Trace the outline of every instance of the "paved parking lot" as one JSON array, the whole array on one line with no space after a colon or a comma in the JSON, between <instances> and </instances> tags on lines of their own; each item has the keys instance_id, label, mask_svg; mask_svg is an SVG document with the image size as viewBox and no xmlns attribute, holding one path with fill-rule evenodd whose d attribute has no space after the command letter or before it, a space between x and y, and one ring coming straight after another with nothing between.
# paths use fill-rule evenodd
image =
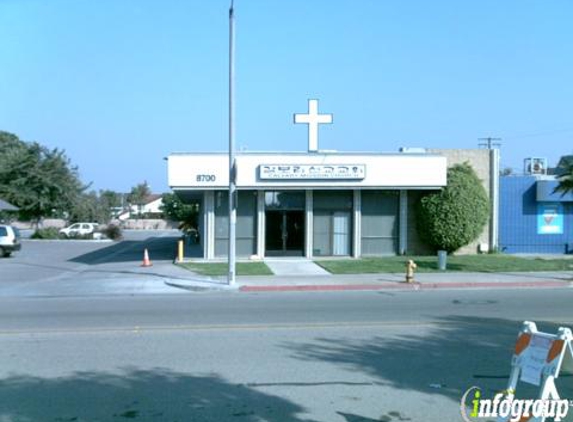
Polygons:
<instances>
[{"instance_id":1,"label":"paved parking lot","mask_svg":"<svg viewBox=\"0 0 573 422\"><path fill-rule=\"evenodd\" d=\"M193 276L184 270L174 267L172 263L176 252L176 243L179 237L179 231L166 230L164 231L124 231L124 240L119 242L67 240L23 240L22 250L9 258L0 259L0 296L61 296L91 294L181 293L181 290L164 285L167 278L185 278ZM145 247L148 251L153 267L141 267Z\"/></svg>"}]
</instances>

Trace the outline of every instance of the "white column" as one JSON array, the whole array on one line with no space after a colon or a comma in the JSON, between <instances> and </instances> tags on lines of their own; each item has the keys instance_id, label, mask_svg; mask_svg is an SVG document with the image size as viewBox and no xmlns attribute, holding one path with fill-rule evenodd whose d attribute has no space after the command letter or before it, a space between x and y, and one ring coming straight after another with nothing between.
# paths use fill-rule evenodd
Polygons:
<instances>
[{"instance_id":1,"label":"white column","mask_svg":"<svg viewBox=\"0 0 573 422\"><path fill-rule=\"evenodd\" d=\"M399 255L405 255L407 251L408 239L408 191L404 190L400 190L399 201Z\"/></svg>"},{"instance_id":2,"label":"white column","mask_svg":"<svg viewBox=\"0 0 573 422\"><path fill-rule=\"evenodd\" d=\"M305 256L310 259L313 257L313 191L308 189L305 193L305 252Z\"/></svg>"},{"instance_id":3,"label":"white column","mask_svg":"<svg viewBox=\"0 0 573 422\"><path fill-rule=\"evenodd\" d=\"M500 149L494 148L489 150L490 156L490 190L489 195L491 203L490 228L490 250L493 251L498 248L499 236L499 181L500 159Z\"/></svg>"},{"instance_id":4,"label":"white column","mask_svg":"<svg viewBox=\"0 0 573 422\"><path fill-rule=\"evenodd\" d=\"M199 244L201 248L202 252L202 258L206 258L206 241L207 229L206 225L207 221L206 216L206 208L205 193L203 191L200 206L200 211L198 219ZM185 244L185 249L187 246Z\"/></svg>"},{"instance_id":5,"label":"white column","mask_svg":"<svg viewBox=\"0 0 573 422\"><path fill-rule=\"evenodd\" d=\"M353 191L353 230L352 237L353 241L352 256L358 259L361 255L361 194L361 190L357 189Z\"/></svg>"},{"instance_id":6,"label":"white column","mask_svg":"<svg viewBox=\"0 0 573 422\"><path fill-rule=\"evenodd\" d=\"M203 235L205 243L204 248L204 257L209 260L214 258L215 244L215 226L214 203L214 191L204 191L204 198L205 209L204 218L204 225L206 228L206 233Z\"/></svg>"},{"instance_id":7,"label":"white column","mask_svg":"<svg viewBox=\"0 0 573 422\"><path fill-rule=\"evenodd\" d=\"M259 190L257 193L257 254L259 258L264 258L265 254L265 227L266 223L265 218L265 194L263 190Z\"/></svg>"}]
</instances>

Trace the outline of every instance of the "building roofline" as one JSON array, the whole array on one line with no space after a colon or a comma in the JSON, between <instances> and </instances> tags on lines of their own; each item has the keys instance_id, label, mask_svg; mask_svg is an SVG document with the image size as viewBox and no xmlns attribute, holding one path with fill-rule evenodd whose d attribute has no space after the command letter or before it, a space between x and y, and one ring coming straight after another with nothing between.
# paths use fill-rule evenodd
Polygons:
<instances>
[{"instance_id":1,"label":"building roofline","mask_svg":"<svg viewBox=\"0 0 573 422\"><path fill-rule=\"evenodd\" d=\"M339 185L335 186L330 185L318 186L320 185L297 186L255 186L247 185L245 186L237 186L237 190L242 191L256 191L260 190L265 191L304 191L341 190L351 190L372 191L376 190L391 191L398 191L402 190L417 191L440 190L444 188L444 186L418 186L414 185L402 186L362 186L358 187L354 186L343 186ZM181 191L186 192L221 191L228 191L228 186L210 186L206 187L188 186L169 186L175 192Z\"/></svg>"},{"instance_id":2,"label":"building roofline","mask_svg":"<svg viewBox=\"0 0 573 422\"><path fill-rule=\"evenodd\" d=\"M362 155L379 156L443 156L442 154L425 152L385 152L363 151L356 151L348 152L329 150L322 150L324 151L313 152L291 151L248 151L236 152L235 155L238 156L244 155L245 156L251 155L252 156L262 155L293 156L358 156ZM215 151L213 152L174 152L169 154L169 156L180 156L223 155L228 156L228 152L224 151Z\"/></svg>"}]
</instances>

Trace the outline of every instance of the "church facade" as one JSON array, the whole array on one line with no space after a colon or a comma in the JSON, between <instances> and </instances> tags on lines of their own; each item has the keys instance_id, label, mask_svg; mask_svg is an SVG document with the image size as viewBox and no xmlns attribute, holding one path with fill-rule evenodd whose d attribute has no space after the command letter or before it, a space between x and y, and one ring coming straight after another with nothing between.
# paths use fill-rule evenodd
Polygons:
<instances>
[{"instance_id":1,"label":"church facade","mask_svg":"<svg viewBox=\"0 0 573 422\"><path fill-rule=\"evenodd\" d=\"M428 191L439 190L447 184L447 167L456 162L470 161L490 191L490 150L440 150L404 149L397 153L328 152L318 150L318 123L330 123L333 119L318 114L317 104L310 100L308 114L295 115L295 123L307 123L309 128L309 150L305 152L275 152L271 153L241 152L236 155L235 174L237 193L236 249L238 257L259 257L296 256L309 258L330 256L364 257L426 252L416 232L414 205L421 195ZM226 258L228 245L228 217L229 158L227 153L175 153L168 156L168 177L170 188L185 201L198 203L200 211L199 225L201 257L205 259ZM489 227L477 243L490 243Z\"/></svg>"}]
</instances>

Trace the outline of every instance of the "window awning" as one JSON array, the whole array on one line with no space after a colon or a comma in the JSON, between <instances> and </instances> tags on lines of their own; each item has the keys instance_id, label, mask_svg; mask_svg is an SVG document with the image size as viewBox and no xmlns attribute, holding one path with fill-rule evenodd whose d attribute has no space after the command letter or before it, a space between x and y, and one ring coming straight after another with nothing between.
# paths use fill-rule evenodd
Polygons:
<instances>
[{"instance_id":1,"label":"window awning","mask_svg":"<svg viewBox=\"0 0 573 422\"><path fill-rule=\"evenodd\" d=\"M554 193L555 188L558 186L559 182L556 180L540 180L536 182L536 200L539 202L573 202L573 192L569 192L563 196L561 192Z\"/></svg>"}]
</instances>

